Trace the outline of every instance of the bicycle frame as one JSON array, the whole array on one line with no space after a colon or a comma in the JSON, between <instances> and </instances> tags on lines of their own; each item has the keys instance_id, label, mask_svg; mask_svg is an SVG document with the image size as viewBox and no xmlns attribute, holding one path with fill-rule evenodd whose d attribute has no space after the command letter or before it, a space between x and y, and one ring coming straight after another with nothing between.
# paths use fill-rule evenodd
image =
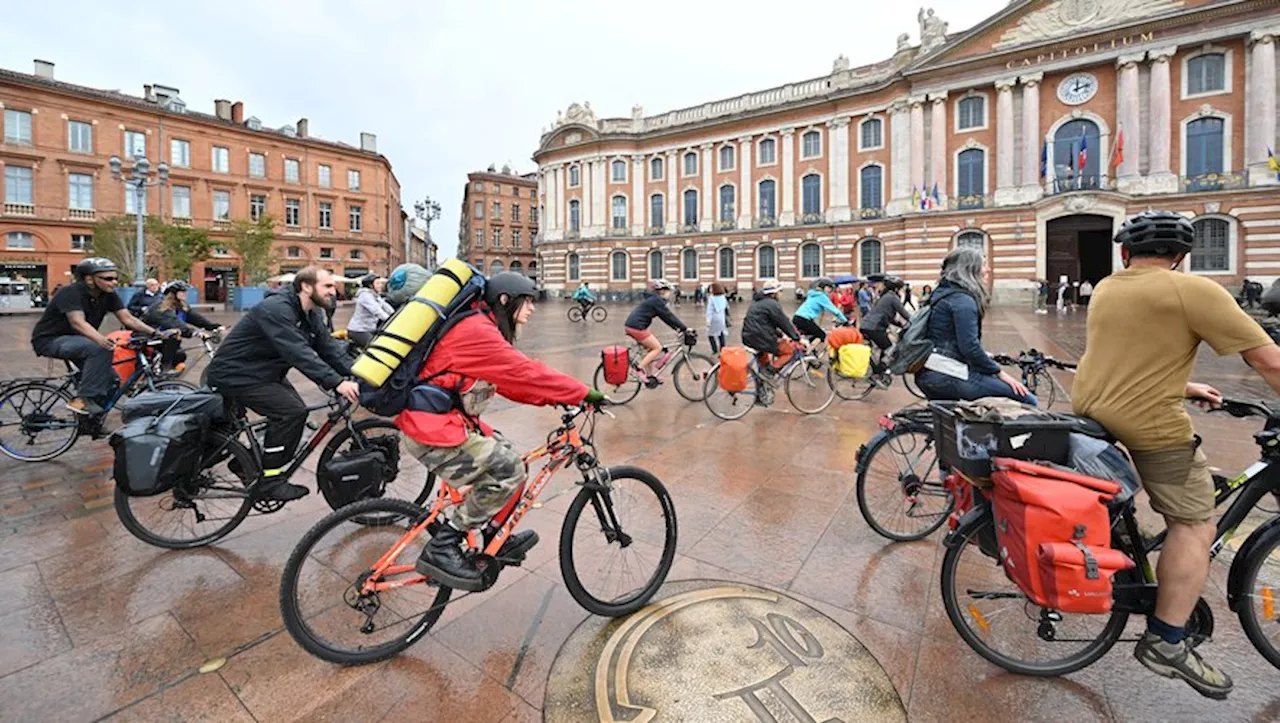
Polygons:
<instances>
[{"instance_id":1,"label":"bicycle frame","mask_svg":"<svg viewBox=\"0 0 1280 723\"><path fill-rule=\"evenodd\" d=\"M349 427L352 422L346 413L350 408L339 403L339 407L327 413L325 422L318 428L305 445L296 451L285 471L278 476L289 479L324 440L336 425L339 419L343 419ZM265 452L257 437L256 430L270 424L271 420L265 418L252 422L243 422L237 426L236 434L228 436L221 446L206 456L215 456L242 433L248 438L250 450L260 470ZM327 402L321 405L310 406L305 409L308 414L330 407L333 402Z\"/></svg>"}]
</instances>

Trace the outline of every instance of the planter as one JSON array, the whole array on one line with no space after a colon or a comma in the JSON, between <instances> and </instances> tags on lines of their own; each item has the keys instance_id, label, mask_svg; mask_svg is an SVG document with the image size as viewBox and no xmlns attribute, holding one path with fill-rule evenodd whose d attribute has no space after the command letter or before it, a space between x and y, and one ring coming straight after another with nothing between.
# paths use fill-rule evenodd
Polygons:
<instances>
[{"instance_id":1,"label":"planter","mask_svg":"<svg viewBox=\"0 0 1280 723\"><path fill-rule=\"evenodd\" d=\"M263 300L268 290L264 287L248 286L238 286L231 289L231 295L232 309L236 311L245 311L255 306Z\"/></svg>"},{"instance_id":2,"label":"planter","mask_svg":"<svg viewBox=\"0 0 1280 723\"><path fill-rule=\"evenodd\" d=\"M186 301L189 306L193 306L199 303L199 292L195 287L188 288Z\"/></svg>"}]
</instances>

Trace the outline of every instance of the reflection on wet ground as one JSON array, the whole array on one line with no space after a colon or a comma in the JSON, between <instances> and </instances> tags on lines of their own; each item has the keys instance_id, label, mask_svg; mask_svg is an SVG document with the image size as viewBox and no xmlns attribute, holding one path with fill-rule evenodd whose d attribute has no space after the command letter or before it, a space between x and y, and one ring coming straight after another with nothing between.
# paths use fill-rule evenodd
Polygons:
<instances>
[{"instance_id":1,"label":"reflection on wet ground","mask_svg":"<svg viewBox=\"0 0 1280 723\"><path fill-rule=\"evenodd\" d=\"M396 659L363 668L341 669L306 655L283 630L278 607L279 574L295 542L328 508L315 493L273 515L252 517L232 535L208 549L170 552L146 546L124 531L111 508L110 451L105 442L85 440L59 459L37 465L0 460L0 720L187 720L397 719L467 721L540 721L549 670L561 645L587 616L563 589L555 548L561 519L575 488L568 476L556 479L524 523L543 539L523 567L506 570L492 591L457 599L431 633ZM1280 717L1280 673L1253 651L1224 602L1225 566L1217 563L1206 595L1217 616L1217 633L1205 653L1235 677L1237 690L1225 704L1206 701L1182 684L1155 677L1137 664L1123 641L1096 665L1061 679L1013 677L986 663L964 646L946 619L938 594L939 536L915 543L888 544L865 527L854 502L852 467L857 447L875 431L878 416L912 401L900 384L863 402L838 402L820 416L799 416L783 399L734 423L718 422L703 406L686 403L668 386L644 394L599 427L595 443L606 463L645 466L665 481L679 515L679 546L670 580L702 578L744 582L786 592L845 627L882 665L912 720L1049 720L1068 714L1078 720L1274 720ZM544 304L519 343L527 352L581 379L590 379L602 346L621 340L624 308L611 308L609 323L570 324L562 304ZM984 340L993 352L1036 347L1062 359L1076 359L1084 346L1084 314L1037 316L1021 310L996 309L988 316ZM1236 471L1255 460L1254 421L1196 415L1212 463ZM50 365L32 356L27 341L35 316L10 316L0 321L0 379L47 374ZM557 422L554 411L493 404L490 420L521 447L538 445ZM1205 349L1196 376L1237 397L1271 396L1238 358L1217 358ZM703 309L685 303L676 312L699 327ZM321 399L315 388L300 378L296 383L311 402ZM227 658L216 672L198 673L202 662ZM314 488L310 463L299 480Z\"/></svg>"}]
</instances>

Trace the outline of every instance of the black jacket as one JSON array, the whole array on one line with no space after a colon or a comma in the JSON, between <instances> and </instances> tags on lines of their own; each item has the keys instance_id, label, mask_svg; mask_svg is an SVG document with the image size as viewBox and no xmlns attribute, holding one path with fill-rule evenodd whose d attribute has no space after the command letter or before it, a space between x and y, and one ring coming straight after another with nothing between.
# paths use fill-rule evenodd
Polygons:
<instances>
[{"instance_id":1,"label":"black jacket","mask_svg":"<svg viewBox=\"0 0 1280 723\"><path fill-rule=\"evenodd\" d=\"M308 315L303 313L298 295L291 287L270 294L237 323L219 348L208 369L208 383L215 387L243 387L282 381L290 368L296 368L319 386L327 390L335 387L351 374L349 358L327 330L324 312L317 308Z\"/></svg>"},{"instance_id":2,"label":"black jacket","mask_svg":"<svg viewBox=\"0 0 1280 723\"><path fill-rule=\"evenodd\" d=\"M163 295L158 292L152 292L142 289L132 295L127 305L127 310L136 317L141 318L148 308L161 299Z\"/></svg>"},{"instance_id":3,"label":"black jacket","mask_svg":"<svg viewBox=\"0 0 1280 723\"><path fill-rule=\"evenodd\" d=\"M742 322L742 338L743 344L758 351L772 351L777 349L777 341L779 331L794 340L799 340L799 335L791 321L786 315L777 299L757 293Z\"/></svg>"},{"instance_id":4,"label":"black jacket","mask_svg":"<svg viewBox=\"0 0 1280 723\"><path fill-rule=\"evenodd\" d=\"M196 329L212 330L217 328L221 325L212 321L192 309L187 309L185 313L186 321L181 320L176 311L161 308L161 302L158 301L150 306L141 318L147 324L158 330L179 329L184 337L190 337Z\"/></svg>"},{"instance_id":5,"label":"black jacket","mask_svg":"<svg viewBox=\"0 0 1280 723\"><path fill-rule=\"evenodd\" d=\"M655 316L661 319L674 330L683 331L688 328L669 308L660 295L652 292L645 292L645 299L634 308L624 323L626 327L638 330L645 330L649 328Z\"/></svg>"}]
</instances>

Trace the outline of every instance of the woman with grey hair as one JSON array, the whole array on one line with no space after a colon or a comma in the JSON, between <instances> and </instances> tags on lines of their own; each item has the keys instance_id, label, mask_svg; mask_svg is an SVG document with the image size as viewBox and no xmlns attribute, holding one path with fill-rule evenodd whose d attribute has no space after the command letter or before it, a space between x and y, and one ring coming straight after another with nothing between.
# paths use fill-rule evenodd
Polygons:
<instances>
[{"instance_id":1,"label":"woman with grey hair","mask_svg":"<svg viewBox=\"0 0 1280 723\"><path fill-rule=\"evenodd\" d=\"M983 281L985 273L985 257L978 249L963 247L951 251L943 260L941 278L928 303L933 309L927 330L935 348L922 369L916 375L916 383L929 399L970 400L991 396L1006 397L1034 405L1038 402L1019 381L1002 370L983 349L981 343L981 326L989 300Z\"/></svg>"}]
</instances>

